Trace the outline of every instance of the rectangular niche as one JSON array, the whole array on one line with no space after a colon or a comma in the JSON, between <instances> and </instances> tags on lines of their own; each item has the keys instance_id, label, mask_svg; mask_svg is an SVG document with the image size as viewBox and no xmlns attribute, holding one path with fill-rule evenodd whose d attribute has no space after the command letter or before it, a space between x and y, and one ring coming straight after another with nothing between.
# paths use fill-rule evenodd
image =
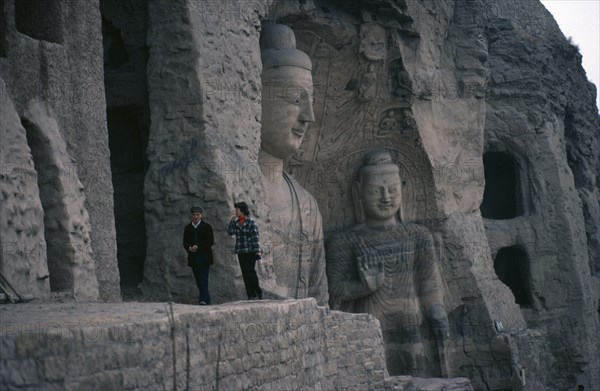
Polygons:
<instances>
[{"instance_id":1,"label":"rectangular niche","mask_svg":"<svg viewBox=\"0 0 600 391\"><path fill-rule=\"evenodd\" d=\"M7 55L7 15L6 17L7 12L6 7L7 7L6 0L0 0L0 57L6 57Z\"/></svg>"},{"instance_id":2,"label":"rectangular niche","mask_svg":"<svg viewBox=\"0 0 600 391\"><path fill-rule=\"evenodd\" d=\"M522 306L531 306L532 302L532 295L530 285L531 275L528 255L524 249L518 246L511 246L500 249L497 253L494 259L494 269L498 277L503 283L509 287L513 294L516 303Z\"/></svg>"},{"instance_id":3,"label":"rectangular niche","mask_svg":"<svg viewBox=\"0 0 600 391\"><path fill-rule=\"evenodd\" d=\"M63 44L62 1L56 0L15 0L15 22L17 31L37 40L43 40L49 42Z\"/></svg>"},{"instance_id":4,"label":"rectangular niche","mask_svg":"<svg viewBox=\"0 0 600 391\"><path fill-rule=\"evenodd\" d=\"M509 154L505 152L486 152L483 156L483 160L485 180L485 185L483 199L480 208L482 217L489 219L499 219L497 220L511 219L524 214L523 207L523 196L520 183L521 174L514 158Z\"/></svg>"}]
</instances>

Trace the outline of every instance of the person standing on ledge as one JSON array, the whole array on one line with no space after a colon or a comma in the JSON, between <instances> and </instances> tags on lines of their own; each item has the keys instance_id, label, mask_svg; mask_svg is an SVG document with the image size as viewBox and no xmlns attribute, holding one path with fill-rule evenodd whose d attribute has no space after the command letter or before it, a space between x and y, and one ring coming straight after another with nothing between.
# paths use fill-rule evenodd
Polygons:
<instances>
[{"instance_id":1,"label":"person standing on ledge","mask_svg":"<svg viewBox=\"0 0 600 391\"><path fill-rule=\"evenodd\" d=\"M202 208L194 204L191 209L191 213L192 221L184 227L183 244L188 256L188 264L192 269L196 284L199 290L199 305L209 305L211 302L208 286L209 272L209 268L213 263L213 258L212 247L214 244L214 237L211 225L202 220Z\"/></svg>"},{"instance_id":2,"label":"person standing on ledge","mask_svg":"<svg viewBox=\"0 0 600 391\"><path fill-rule=\"evenodd\" d=\"M236 237L235 252L237 254L248 298L250 300L262 299L262 291L259 285L258 277L255 268L256 261L260 258L260 241L258 227L255 221L249 217L249 210L246 202L239 202L234 204L235 210L235 214L231 219L228 229L228 234Z\"/></svg>"}]
</instances>

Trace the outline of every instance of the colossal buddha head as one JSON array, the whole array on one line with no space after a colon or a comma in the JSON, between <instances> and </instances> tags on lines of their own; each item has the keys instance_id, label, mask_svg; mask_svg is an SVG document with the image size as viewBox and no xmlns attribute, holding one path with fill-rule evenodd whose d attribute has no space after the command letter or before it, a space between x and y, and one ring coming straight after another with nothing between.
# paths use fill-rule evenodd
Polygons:
<instances>
[{"instance_id":1,"label":"colossal buddha head","mask_svg":"<svg viewBox=\"0 0 600 391\"><path fill-rule=\"evenodd\" d=\"M401 190L402 183L398 166L394 163L389 152L382 150L375 150L368 153L364 158L363 165L359 170L357 179L353 184L352 189L357 220L361 223L365 222L368 224L375 225L396 223L396 214L401 211L401 203L402 201Z\"/></svg>"},{"instance_id":2,"label":"colossal buddha head","mask_svg":"<svg viewBox=\"0 0 600 391\"><path fill-rule=\"evenodd\" d=\"M309 123L314 121L314 116L312 108L312 92L313 86L311 72L312 67L310 59L304 52L296 49L295 35L289 26L275 24L264 24L260 38L261 56L263 68L262 73L262 106L261 149L266 152L278 158L283 159L293 154L299 149Z\"/></svg>"}]
</instances>

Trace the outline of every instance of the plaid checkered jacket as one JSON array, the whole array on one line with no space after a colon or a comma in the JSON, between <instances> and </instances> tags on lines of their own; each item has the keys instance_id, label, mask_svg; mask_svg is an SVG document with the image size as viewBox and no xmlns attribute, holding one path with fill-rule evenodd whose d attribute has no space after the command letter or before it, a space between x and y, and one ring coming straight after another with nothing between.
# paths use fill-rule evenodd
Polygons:
<instances>
[{"instance_id":1,"label":"plaid checkered jacket","mask_svg":"<svg viewBox=\"0 0 600 391\"><path fill-rule=\"evenodd\" d=\"M247 217L242 226L240 224L238 219L231 221L228 228L228 234L231 236L236 235L235 252L237 254L252 253L256 253L260 252L260 238L257 224L252 218Z\"/></svg>"}]
</instances>

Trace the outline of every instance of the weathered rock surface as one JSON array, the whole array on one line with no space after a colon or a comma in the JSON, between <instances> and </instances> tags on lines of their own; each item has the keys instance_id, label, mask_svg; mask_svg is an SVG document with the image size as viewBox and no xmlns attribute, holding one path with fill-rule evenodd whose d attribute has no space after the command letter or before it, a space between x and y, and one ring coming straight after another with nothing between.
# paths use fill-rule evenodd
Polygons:
<instances>
[{"instance_id":1,"label":"weathered rock surface","mask_svg":"<svg viewBox=\"0 0 600 391\"><path fill-rule=\"evenodd\" d=\"M25 132L13 103L6 94L4 81L0 78L0 91L4 91L0 103L0 132L2 139L0 146L0 156L2 160L0 175L1 184L0 201L0 214L2 255L2 273L11 279L11 283L22 289L21 294L32 294L36 297L47 297L50 291L48 268L46 260L46 242L44 236L44 214L39 196L39 190L36 172Z\"/></svg>"},{"instance_id":2,"label":"weathered rock surface","mask_svg":"<svg viewBox=\"0 0 600 391\"><path fill-rule=\"evenodd\" d=\"M339 22L334 33L330 31L331 15L318 5L308 22L289 19L314 65L316 121L297 155L289 163L290 170L318 200L326 235L356 222L350 187L365 150L383 146L391 151L403 179L403 218L408 221L419 221L429 228L436 242L436 252L447 287L444 302L450 321L450 339L444 347L448 374L472 378L475 389L512 387L514 383L510 349L507 342L494 328L494 320L501 320L507 330L518 332L527 327L510 291L496 278L484 229L478 210L483 192L483 168L481 159L485 118L485 89L488 75L486 42L482 38L484 27L481 2L463 2L438 4L411 2L395 8L382 3L367 5L353 3L336 11L335 18ZM390 80L396 79L410 87L406 95L390 88ZM374 80L374 87L361 88L362 80ZM374 90L372 95L363 92Z\"/></svg>"},{"instance_id":3,"label":"weathered rock surface","mask_svg":"<svg viewBox=\"0 0 600 391\"><path fill-rule=\"evenodd\" d=\"M0 4L0 169L2 270L23 292L46 298L52 295L51 245L74 248L74 257L63 263L85 290L66 283L68 293L81 300L120 300L110 155L127 157L127 142L138 155L135 170L127 172L129 161L117 159L119 206L117 223L130 270L141 278L139 255L146 241L143 290L148 297L190 302L196 297L196 288L180 242L191 204L201 204L216 233L216 263L211 272L210 288L215 303L241 299L244 290L231 239L224 234L234 201L247 201L264 234L263 243L269 248L271 212L267 204L266 184L256 160L260 146L261 91L260 30L263 20L274 20L294 28L299 48L310 55L313 67L315 121L298 152L285 167L317 200L326 236L355 222L349 186L365 150L381 146L391 151L404 181L402 217L425 225L434 237L437 258L446 285L444 303L449 315L451 337L446 352L449 374L470 378L474 389L572 389L580 384L591 390L599 383L600 230L598 136L600 121L594 102L594 88L585 77L580 56L539 2L510 0L403 1L193 1L151 2L146 9L137 2L80 2L29 2L6 0ZM103 89L101 10L124 43L106 72L107 97ZM108 104L117 118L135 105L138 117L121 121L109 153L106 110ZM267 251L260 277L265 289L275 290L274 269ZM20 358L17 380L39 376L25 352ZM33 125L51 136L48 143L28 141L26 127ZM57 171L35 165L41 155L61 160ZM108 372L93 377L93 382L124 382L122 375ZM64 356L46 364L48 376L63 371ZM125 141L129 126L140 126L139 141ZM42 187L49 171L60 188ZM145 237L126 233L146 227ZM338 359L355 360L352 353ZM49 240L54 231L61 239Z\"/></svg>"},{"instance_id":4,"label":"weathered rock surface","mask_svg":"<svg viewBox=\"0 0 600 391\"><path fill-rule=\"evenodd\" d=\"M48 297L51 291L69 292L76 300L120 300L119 277L117 268L113 203L103 83L100 16L97 4L76 2L24 2L4 1L0 11L2 43L0 53L0 77L3 81L0 98L3 108L1 142L2 192L7 194L12 187L10 199L3 197L2 214L7 216L22 211L27 227L20 227L21 217L15 217L13 226L4 220L0 230L3 259L0 269L24 293L32 293L39 297ZM19 126L19 116L25 125L29 124L42 136L38 141L25 139L25 127ZM48 257L56 258L57 269L50 268L50 287L42 280L49 275L43 269ZM66 271L73 274L72 281L59 281L58 286L52 289L53 276L60 280ZM35 187L38 180L47 182L44 189ZM14 112L8 115L10 111L11 101L14 105ZM35 109L38 101L43 109Z\"/></svg>"},{"instance_id":5,"label":"weathered rock surface","mask_svg":"<svg viewBox=\"0 0 600 391\"><path fill-rule=\"evenodd\" d=\"M151 124L147 154L150 162L144 186L148 243L143 289L146 293L165 297L169 294L178 300L191 301L197 290L181 244L184 225L188 222L190 205L199 204L204 208L203 218L213 226L215 237L215 266L211 269L210 288L216 303L244 298L240 269L233 253L234 241L227 236L226 228L233 211L233 202L246 201L261 230L266 227L260 169L256 163L260 142L260 79L259 16L264 14L267 4L253 3L252 7L242 7L239 2L231 1L220 4L197 2L192 8L187 1L175 1L168 4L150 4L148 38L150 54L148 68L149 101L151 114ZM269 288L269 278L263 272L261 285ZM223 14L217 11L226 6L231 7L232 13ZM266 233L264 229L263 245L268 245ZM272 267L267 266L267 273L272 273Z\"/></svg>"},{"instance_id":6,"label":"weathered rock surface","mask_svg":"<svg viewBox=\"0 0 600 391\"><path fill-rule=\"evenodd\" d=\"M592 387L600 383L600 351L598 306L599 300L598 250L600 235L598 172L600 168L598 157L598 142L600 119L594 102L595 88L585 77L578 49L566 40L546 10L539 3L510 1L501 7L486 7L488 32L490 77L486 108L484 152L502 152L516 161L517 187L515 197L519 206L515 218L499 220L484 219L492 255L498 259L501 250L515 246L522 251L529 270L525 278L529 287L530 301L521 307L529 328L546 331L554 363L547 368L547 387L568 388L581 384Z\"/></svg>"},{"instance_id":7,"label":"weathered rock surface","mask_svg":"<svg viewBox=\"0 0 600 391\"><path fill-rule=\"evenodd\" d=\"M598 238L598 131L600 120L594 102L594 90L585 77L577 50L566 41L545 9L537 2L460 1L447 3L392 2L346 3L332 15L317 3L311 17L297 21L295 14L287 19L297 32L315 65L314 81L321 89L315 111L317 119L300 152L288 165L299 180L318 199L326 235L355 222L349 187L364 149L383 146L397 153L397 162L406 177L404 219L422 221L436 237L443 272L448 288L446 303L459 343L449 349L450 372L472 378L476 388L529 387L533 384L565 388L598 384L598 319L599 283L596 273ZM514 161L515 215L505 219L481 219L478 209L488 195L497 208L502 208L502 194L485 195L484 171L494 170L494 161L484 168L486 152L506 152ZM517 252L507 276L521 280L522 287L497 278L503 278L501 249ZM520 372L528 356L548 355L546 369L534 365L524 372L536 381L527 385ZM492 327L498 321L515 337L505 338ZM541 332L536 338L520 337L526 327ZM521 289L531 302L522 302L515 292ZM400 120L408 111L413 122ZM519 343L530 345L517 354ZM336 20L336 31L331 32L332 19Z\"/></svg>"}]
</instances>

